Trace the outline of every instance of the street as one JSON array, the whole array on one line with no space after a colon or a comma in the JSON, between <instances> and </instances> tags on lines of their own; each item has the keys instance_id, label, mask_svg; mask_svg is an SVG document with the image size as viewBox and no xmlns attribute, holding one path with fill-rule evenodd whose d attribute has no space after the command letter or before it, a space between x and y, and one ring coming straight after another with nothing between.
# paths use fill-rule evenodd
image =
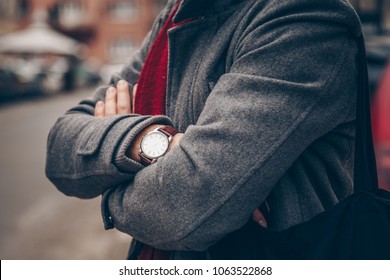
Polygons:
<instances>
[{"instance_id":1,"label":"street","mask_svg":"<svg viewBox=\"0 0 390 280\"><path fill-rule=\"evenodd\" d=\"M83 89L71 94L64 94L5 105L0 107L0 205L0 259L63 259L67 260L98 259L125 259L131 238L126 235L115 230L105 231L103 225L100 213L100 198L89 200L83 200L67 197L58 191L46 178L44 172L47 135L55 120L69 108L92 93L93 89Z\"/></svg>"}]
</instances>

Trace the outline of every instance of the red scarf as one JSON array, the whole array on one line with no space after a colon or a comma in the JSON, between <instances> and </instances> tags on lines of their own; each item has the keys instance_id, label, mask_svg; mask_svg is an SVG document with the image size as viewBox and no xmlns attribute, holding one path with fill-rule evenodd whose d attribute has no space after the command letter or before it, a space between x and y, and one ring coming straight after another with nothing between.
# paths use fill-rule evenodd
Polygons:
<instances>
[{"instance_id":1,"label":"red scarf","mask_svg":"<svg viewBox=\"0 0 390 280\"><path fill-rule=\"evenodd\" d=\"M179 6L178 4L170 15L153 44L151 49L148 54L143 67L138 81L137 92L135 103L135 113L143 115L164 115L166 107L166 93L167 79L168 57L168 30L179 25L172 22L172 20Z\"/></svg>"},{"instance_id":2,"label":"red scarf","mask_svg":"<svg viewBox=\"0 0 390 280\"><path fill-rule=\"evenodd\" d=\"M137 92L135 102L135 113L143 115L164 115L166 107L166 93L167 79L168 57L168 30L183 23L175 24L172 20L179 6L180 2L179 3L170 15L153 44L151 49L149 52L138 81ZM140 260L160 260L169 259L171 251L165 251L157 249L145 244L141 244L141 250L137 258Z\"/></svg>"}]
</instances>

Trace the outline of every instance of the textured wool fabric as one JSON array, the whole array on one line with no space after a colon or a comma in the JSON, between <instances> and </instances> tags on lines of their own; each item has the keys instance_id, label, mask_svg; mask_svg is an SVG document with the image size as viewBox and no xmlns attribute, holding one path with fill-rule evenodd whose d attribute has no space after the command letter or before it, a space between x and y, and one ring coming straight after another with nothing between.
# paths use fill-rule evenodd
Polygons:
<instances>
[{"instance_id":1,"label":"textured wool fabric","mask_svg":"<svg viewBox=\"0 0 390 280\"><path fill-rule=\"evenodd\" d=\"M291 0L287 1L269 0L184 0L173 19L175 23L196 17L193 21L177 27L168 33L169 49L165 116L145 116L137 115L115 116L103 122L93 117L95 103L104 99L106 87L99 88L93 96L70 110L56 122L49 135L46 171L47 176L64 193L79 197L95 197L103 194L102 211L106 228L116 228L151 246L166 250L176 250L174 255L185 257L184 251L204 251L227 235L243 226L250 218L252 211L267 199L270 209L269 226L274 229L284 229L307 220L349 195L353 189L352 182L356 93L356 39L361 32L359 19L347 0ZM152 123L173 125L184 133L179 145L156 163L146 168L126 157L125 151L138 133ZM160 30L177 2L170 0L141 47L121 72L113 77L112 85L120 79L126 79L131 87L137 82L147 55ZM81 146L88 153L78 153Z\"/></svg>"}]
</instances>

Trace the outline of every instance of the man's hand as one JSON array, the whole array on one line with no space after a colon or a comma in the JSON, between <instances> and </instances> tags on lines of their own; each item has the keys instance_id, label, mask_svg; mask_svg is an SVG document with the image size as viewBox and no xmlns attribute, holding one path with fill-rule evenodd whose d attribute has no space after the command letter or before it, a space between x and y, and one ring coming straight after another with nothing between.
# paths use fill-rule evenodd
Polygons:
<instances>
[{"instance_id":1,"label":"man's hand","mask_svg":"<svg viewBox=\"0 0 390 280\"><path fill-rule=\"evenodd\" d=\"M94 117L100 118L113 115L118 115L129 114L134 113L134 107L137 85L134 85L132 99L129 90L128 84L125 80L120 80L117 85L117 87L109 87L106 92L105 102L101 101L97 102L95 109Z\"/></svg>"}]
</instances>

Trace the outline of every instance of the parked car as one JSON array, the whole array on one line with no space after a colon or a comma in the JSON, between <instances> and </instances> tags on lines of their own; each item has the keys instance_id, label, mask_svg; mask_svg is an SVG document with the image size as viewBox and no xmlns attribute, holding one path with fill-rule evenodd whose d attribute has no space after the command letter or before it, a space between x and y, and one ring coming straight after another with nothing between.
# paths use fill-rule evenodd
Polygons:
<instances>
[{"instance_id":1,"label":"parked car","mask_svg":"<svg viewBox=\"0 0 390 280\"><path fill-rule=\"evenodd\" d=\"M45 12L34 15L34 22L27 28L6 34L0 37L0 68L2 72L2 80L7 75L11 74L15 78L15 82L7 85L2 84L0 95L11 95L10 87L12 86L12 92L17 95L27 95L43 93L55 93L63 90L68 91L72 90L77 83L80 66L82 63L83 52L87 49L83 44L56 31L49 26L46 22L46 15Z\"/></svg>"},{"instance_id":2,"label":"parked car","mask_svg":"<svg viewBox=\"0 0 390 280\"><path fill-rule=\"evenodd\" d=\"M23 95L37 95L45 93L52 93L60 91L64 88L65 75L69 70L68 64L65 58L54 56L31 55L27 56L17 55L10 55L2 58L0 65L0 72L2 73L0 76L1 83L0 90L0 94L3 98L10 97L19 97Z\"/></svg>"}]
</instances>

